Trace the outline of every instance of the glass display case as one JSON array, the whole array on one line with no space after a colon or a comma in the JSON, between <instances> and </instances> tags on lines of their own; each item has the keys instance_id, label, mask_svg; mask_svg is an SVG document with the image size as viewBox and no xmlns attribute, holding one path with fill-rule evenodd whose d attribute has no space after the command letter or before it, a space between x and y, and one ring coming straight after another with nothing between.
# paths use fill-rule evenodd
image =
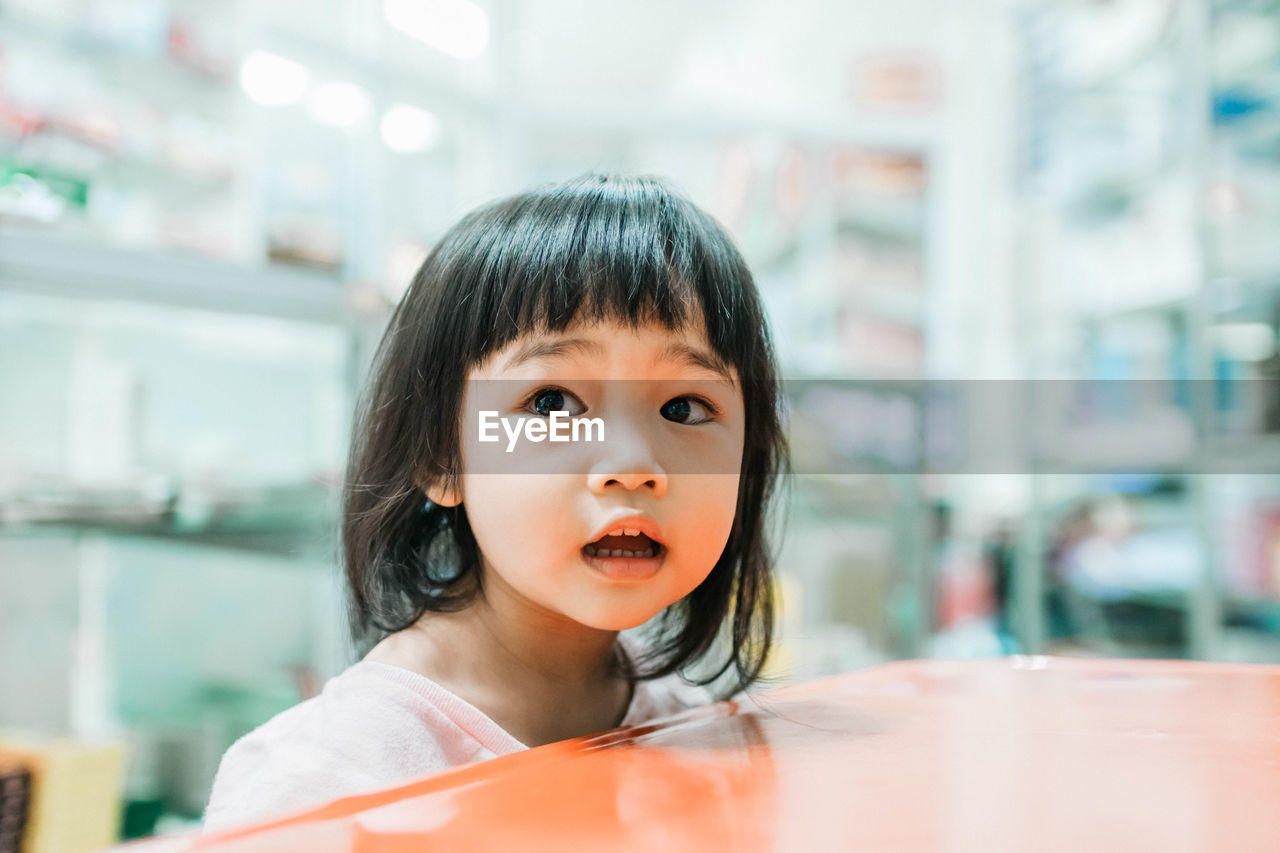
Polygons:
<instances>
[{"instance_id":1,"label":"glass display case","mask_svg":"<svg viewBox=\"0 0 1280 853\"><path fill-rule=\"evenodd\" d=\"M341 670L348 656L337 552L338 499L363 338L361 315L347 307L347 292L325 277L288 270L264 271L182 255L87 245L75 237L9 225L0 232L0 481L0 727L85 739L107 738L128 744L125 823L150 810L198 820L217 760L234 738L318 690L322 679Z\"/></svg>"},{"instance_id":2,"label":"glass display case","mask_svg":"<svg viewBox=\"0 0 1280 853\"><path fill-rule=\"evenodd\" d=\"M1099 455L1072 476L1050 466L1042 472L1022 554L1024 637L1035 650L1057 641L1107 652L1264 661L1280 658L1272 561L1276 492L1274 394L1280 270L1271 237L1277 223L1269 189L1280 171L1273 138L1280 4L1195 0L1098 4L1064 1L1023 5L1025 42L1024 157L1020 176L1026 262L1031 272L1024 326L1030 378L1112 382L1126 410L1094 406L1097 448L1109 441L1123 450L1124 469ZM1158 406L1134 406L1143 393L1158 399Z\"/></svg>"}]
</instances>

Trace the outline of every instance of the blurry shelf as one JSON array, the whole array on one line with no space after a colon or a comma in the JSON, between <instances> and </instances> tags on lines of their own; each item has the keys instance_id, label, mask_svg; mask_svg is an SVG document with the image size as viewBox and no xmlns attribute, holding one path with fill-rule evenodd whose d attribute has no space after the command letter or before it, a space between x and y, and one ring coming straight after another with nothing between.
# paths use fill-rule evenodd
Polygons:
<instances>
[{"instance_id":1,"label":"blurry shelf","mask_svg":"<svg viewBox=\"0 0 1280 853\"><path fill-rule=\"evenodd\" d=\"M0 225L0 290L17 290L53 296L131 301L233 313L282 317L287 319L346 326L365 320L347 305L348 289L335 277L276 267L249 268L233 263L173 252L118 249L53 232L20 226Z\"/></svg>"},{"instance_id":2,"label":"blurry shelf","mask_svg":"<svg viewBox=\"0 0 1280 853\"><path fill-rule=\"evenodd\" d=\"M1229 435L1220 433L1212 436L1210 440L1183 452L1172 449L1164 453L1135 447L1104 454L1040 454L1034 461L1032 470L1046 473L1094 476L1121 476L1138 475L1168 478L1220 474L1280 475L1280 434ZM1089 437L1097 442L1119 438L1129 441L1142 430L1116 430L1112 436L1104 429Z\"/></svg>"},{"instance_id":3,"label":"blurry shelf","mask_svg":"<svg viewBox=\"0 0 1280 853\"><path fill-rule=\"evenodd\" d=\"M91 60L118 76L126 75L132 83L149 81L170 86L178 79L184 83L183 89L189 94L217 96L221 99L236 92L234 86L234 61L229 57L217 67L203 68L180 61L167 53L168 27L173 21L166 21L164 41L147 50L116 44L87 30L72 28L64 29L12 11L0 6L0 27L7 38L26 40L74 57L79 61Z\"/></svg>"},{"instance_id":4,"label":"blurry shelf","mask_svg":"<svg viewBox=\"0 0 1280 853\"><path fill-rule=\"evenodd\" d=\"M1245 278L1222 276L1209 282L1213 302L1212 311L1215 318L1223 320L1260 320L1271 323L1274 314L1280 309L1280 270L1273 276L1256 276Z\"/></svg>"},{"instance_id":5,"label":"blurry shelf","mask_svg":"<svg viewBox=\"0 0 1280 853\"><path fill-rule=\"evenodd\" d=\"M157 490L48 490L39 494L10 494L0 501L0 536L43 534L61 536L95 532L272 553L289 554L329 547L338 514L336 488L310 484L300 484L200 493Z\"/></svg>"},{"instance_id":6,"label":"blurry shelf","mask_svg":"<svg viewBox=\"0 0 1280 853\"><path fill-rule=\"evenodd\" d=\"M89 524L64 523L24 526L9 529L0 526L0 539L10 536L27 538L33 535L44 535L61 538L83 534L101 534L137 540L148 540L195 547L221 548L258 554L292 557L316 557L329 558L333 555L335 531L322 529L292 530L221 531L182 532L160 526L117 525L102 522Z\"/></svg>"},{"instance_id":7,"label":"blurry shelf","mask_svg":"<svg viewBox=\"0 0 1280 853\"><path fill-rule=\"evenodd\" d=\"M1224 12L1250 12L1261 13L1280 12L1280 0L1212 0L1212 9L1215 14L1220 14Z\"/></svg>"},{"instance_id":8,"label":"blurry shelf","mask_svg":"<svg viewBox=\"0 0 1280 853\"><path fill-rule=\"evenodd\" d=\"M1272 97L1280 93L1280 66L1273 55L1238 68L1230 69L1230 73L1212 80L1215 109L1215 130L1221 131L1256 113L1269 111Z\"/></svg>"},{"instance_id":9,"label":"blurry shelf","mask_svg":"<svg viewBox=\"0 0 1280 853\"><path fill-rule=\"evenodd\" d=\"M1180 46L1177 42L1178 5L1176 0L1158 0L1137 5L1146 16L1146 31L1136 37L1132 13L1127 21L1121 17L1133 7L1071 2L1028 3L1018 12L1022 29L1029 33L1033 44L1051 43L1053 51L1043 50L1041 56L1052 56L1057 63L1075 47L1069 40L1082 38L1108 24L1117 30L1107 47L1113 67L1094 72L1087 82L1065 81L1052 88L1062 93L1108 92L1127 82L1152 61L1176 56ZM1120 47L1126 54L1123 62L1115 62ZM1095 16L1093 21L1081 18L1082 14ZM1103 20L1107 14L1113 14L1112 21Z\"/></svg>"},{"instance_id":10,"label":"blurry shelf","mask_svg":"<svg viewBox=\"0 0 1280 853\"><path fill-rule=\"evenodd\" d=\"M1097 600L1108 604L1127 603L1138 604L1175 610L1186 610L1192 606L1193 593L1190 589L1144 590L1134 589L1120 597ZM1222 590L1222 602L1228 614L1236 618L1249 616L1280 622L1280 599L1237 594Z\"/></svg>"},{"instance_id":11,"label":"blurry shelf","mask_svg":"<svg viewBox=\"0 0 1280 853\"><path fill-rule=\"evenodd\" d=\"M1232 472L1252 474L1280 474L1280 433L1246 435L1214 435L1211 447L1224 463L1230 463Z\"/></svg>"},{"instance_id":12,"label":"blurry shelf","mask_svg":"<svg viewBox=\"0 0 1280 853\"><path fill-rule=\"evenodd\" d=\"M926 319L926 304L920 292L900 292L867 290L842 295L839 300L840 306L853 314L891 321L908 327L924 327Z\"/></svg>"},{"instance_id":13,"label":"blurry shelf","mask_svg":"<svg viewBox=\"0 0 1280 853\"><path fill-rule=\"evenodd\" d=\"M841 474L823 475L802 474L794 476L794 517L804 523L820 520L824 522L834 519L855 524L885 525L900 522L901 494L894 477L881 474Z\"/></svg>"},{"instance_id":14,"label":"blurry shelf","mask_svg":"<svg viewBox=\"0 0 1280 853\"><path fill-rule=\"evenodd\" d=\"M1148 302L1135 302L1128 304L1121 304L1111 307L1095 308L1081 312L1079 318L1083 323L1095 324L1114 320L1151 315L1180 315L1194 308L1195 298L1190 295L1155 299Z\"/></svg>"},{"instance_id":15,"label":"blurry shelf","mask_svg":"<svg viewBox=\"0 0 1280 853\"><path fill-rule=\"evenodd\" d=\"M209 193L223 194L232 192L236 188L238 176L232 163L219 163L203 170L179 165L168 159L130 154L117 154L105 164L100 175L94 177L94 182L104 180L125 181L148 186L153 192L158 190L189 199L192 194Z\"/></svg>"},{"instance_id":16,"label":"blurry shelf","mask_svg":"<svg viewBox=\"0 0 1280 853\"><path fill-rule=\"evenodd\" d=\"M869 241L877 244L918 251L925 239L925 225L922 211L916 206L911 206L887 207L882 210L875 210L867 206L847 209L837 214L837 233L840 238Z\"/></svg>"},{"instance_id":17,"label":"blurry shelf","mask_svg":"<svg viewBox=\"0 0 1280 853\"><path fill-rule=\"evenodd\" d=\"M133 486L93 487L35 483L0 496L0 523L102 523L144 527L170 523L183 530L225 529L244 530L300 529L325 516L337 493L337 487L316 482L251 486L177 486L153 482Z\"/></svg>"},{"instance_id":18,"label":"blurry shelf","mask_svg":"<svg viewBox=\"0 0 1280 853\"><path fill-rule=\"evenodd\" d=\"M1219 157L1229 157L1233 160L1255 167L1261 165L1272 169L1280 167L1280 122L1271 110L1268 115L1239 121L1230 125L1219 126L1215 133L1214 146Z\"/></svg>"}]
</instances>

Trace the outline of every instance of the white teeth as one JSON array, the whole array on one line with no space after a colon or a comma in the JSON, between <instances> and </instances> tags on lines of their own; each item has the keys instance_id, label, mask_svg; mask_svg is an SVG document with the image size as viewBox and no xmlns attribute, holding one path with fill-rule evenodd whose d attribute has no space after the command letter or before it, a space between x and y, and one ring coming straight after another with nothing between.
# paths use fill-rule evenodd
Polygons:
<instances>
[{"instance_id":1,"label":"white teeth","mask_svg":"<svg viewBox=\"0 0 1280 853\"><path fill-rule=\"evenodd\" d=\"M620 528L609 532L607 535L612 536L619 536L624 535L624 529Z\"/></svg>"},{"instance_id":2,"label":"white teeth","mask_svg":"<svg viewBox=\"0 0 1280 853\"><path fill-rule=\"evenodd\" d=\"M609 557L644 558L652 558L656 556L656 549L650 548L644 551L633 551L618 549L599 549L592 544L588 544L584 549L585 553L589 556L601 558Z\"/></svg>"},{"instance_id":3,"label":"white teeth","mask_svg":"<svg viewBox=\"0 0 1280 853\"><path fill-rule=\"evenodd\" d=\"M638 536L641 532L637 529L628 528L624 530L624 535L631 536Z\"/></svg>"}]
</instances>

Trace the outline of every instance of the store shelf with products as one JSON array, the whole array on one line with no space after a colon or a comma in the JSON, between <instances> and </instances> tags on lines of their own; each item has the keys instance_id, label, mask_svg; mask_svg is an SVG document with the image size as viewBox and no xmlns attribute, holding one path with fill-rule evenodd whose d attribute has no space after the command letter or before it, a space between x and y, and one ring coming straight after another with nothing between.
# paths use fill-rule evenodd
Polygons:
<instances>
[{"instance_id":1,"label":"store shelf with products","mask_svg":"<svg viewBox=\"0 0 1280 853\"><path fill-rule=\"evenodd\" d=\"M245 109L235 82L234 16L229 9L175 3L132 4L127 8L91 7L81 12L63 6L7 2L0 6L0 51L6 67L0 98L0 216L55 225L65 233L108 244L178 247L216 256L247 259L246 234L234 226L246 207L243 181L246 153L239 150L233 129L243 124Z\"/></svg>"},{"instance_id":2,"label":"store shelf with products","mask_svg":"<svg viewBox=\"0 0 1280 853\"><path fill-rule=\"evenodd\" d=\"M356 328L376 318L383 307L377 294L368 294L324 274L279 267L254 268L174 251L117 248L89 243L52 228L10 224L0 225L0 281L5 291L74 298L161 305L233 314L267 316L306 323Z\"/></svg>"},{"instance_id":3,"label":"store shelf with products","mask_svg":"<svg viewBox=\"0 0 1280 853\"><path fill-rule=\"evenodd\" d=\"M273 715L315 694L320 682L346 665L343 608L329 553L275 554L116 532L43 528L0 535L0 602L6 602L0 652L2 750L14 732L36 733L68 750L89 744L106 744L123 752L123 768L87 779L83 797L124 819L125 838L153 832L158 819L170 827L197 826L219 758L232 741ZM62 821L81 804L61 801L54 821Z\"/></svg>"},{"instance_id":4,"label":"store shelf with products","mask_svg":"<svg viewBox=\"0 0 1280 853\"><path fill-rule=\"evenodd\" d=\"M931 145L871 146L852 140L831 146L817 176L827 191L818 197L824 228L808 235L810 256L820 259L806 295L813 302L807 330L796 329L796 355L808 362L798 375L824 374L825 381L796 380L793 385L804 392L796 402L795 421L816 427L816 436L793 433L799 464L809 471L843 472L842 476L813 478L798 485L816 496L795 515L827 526L832 546L824 562L816 562L808 599L825 602L824 624L859 629L866 649L886 659L922 655L932 631L936 575L930 541L928 503L921 474L925 465L925 372L928 317L925 308L933 284L938 184ZM870 489L878 494L870 500L853 497ZM760 275L765 289L771 270L766 266ZM796 529L797 541L810 538L809 531ZM831 335L830 346L823 347L823 333Z\"/></svg>"},{"instance_id":5,"label":"store shelf with products","mask_svg":"<svg viewBox=\"0 0 1280 853\"><path fill-rule=\"evenodd\" d=\"M823 380L790 380L786 386L793 475L784 484L788 520L778 565L790 603L784 600L783 650L779 667L791 678L822 675L837 657L845 665L864 665L880 660L920 655L932 630L933 572L927 504L920 473L925 467L925 394L922 383L827 378Z\"/></svg>"},{"instance_id":6,"label":"store shelf with products","mask_svg":"<svg viewBox=\"0 0 1280 853\"><path fill-rule=\"evenodd\" d=\"M6 390L0 427L0 588L1 726L129 744L123 787L131 828L145 811L147 832L162 810L168 822L198 820L218 758L234 738L309 695L306 686L346 665L340 579L336 570L338 497L358 368L372 314L353 303L351 288L328 276L280 268L252 268L176 252L128 250L93 244L49 228L0 227L0 383Z\"/></svg>"},{"instance_id":7,"label":"store shelf with products","mask_svg":"<svg viewBox=\"0 0 1280 853\"><path fill-rule=\"evenodd\" d=\"M1153 606L1174 609L1180 654L1211 658L1240 656L1239 624L1266 626L1267 620L1248 617L1258 591L1238 586L1241 575L1255 573L1260 542L1250 520L1265 509L1267 488L1252 486L1278 469L1268 379L1275 374L1279 263L1271 237L1280 214L1270 209L1268 188L1280 175L1271 135L1274 71L1280 67L1280 47L1273 38L1280 9L1274 4L1179 0L1154 4L1117 4L1106 10L1065 0L1050 4L1025 4L1022 22L1027 41L1026 154L1021 182L1028 234L1037 233L1034 290L1024 307L1031 376L1163 383L1171 393L1162 425L1116 422L1102 437L1128 431L1127 450L1120 459L1093 454L1093 468L1162 475L1151 482L1174 483L1174 495L1139 492L1128 499L1141 507L1173 506L1185 548L1165 559L1192 571L1179 592ZM1021 601L1026 639L1034 650L1044 641L1050 617L1039 597L1049 576L1050 530L1069 521L1068 509L1047 503L1043 483L1028 513L1020 574L1029 593ZM1101 478L1079 484L1074 510L1124 491L1123 484ZM1114 186L1113 196L1081 207L1079 188ZM1280 660L1280 650L1261 626L1258 649ZM1135 544L1162 528L1150 524L1126 535ZM1056 98L1086 80L1088 98ZM1152 452L1161 439L1180 439L1168 454ZM1094 78L1078 73L1084 67L1106 68ZM1115 182L1115 176L1142 175L1143 179ZM1110 103L1107 112L1085 106ZM1129 583L1133 596L1147 594ZM1090 150L1111 156L1080 156Z\"/></svg>"},{"instance_id":8,"label":"store shelf with products","mask_svg":"<svg viewBox=\"0 0 1280 853\"><path fill-rule=\"evenodd\" d=\"M0 536L73 535L81 532L146 538L196 546L215 546L248 552L286 556L329 556L334 550L339 505L335 483L323 483L246 487L219 486L215 488L154 478L148 484L100 486L72 485L58 478L46 486L29 477L0 492Z\"/></svg>"},{"instance_id":9,"label":"store shelf with products","mask_svg":"<svg viewBox=\"0 0 1280 853\"><path fill-rule=\"evenodd\" d=\"M403 287L406 245L417 255L470 202L493 194L493 185L478 162L490 153L494 111L488 90L472 81L488 64L464 76L444 54L408 47L410 40L370 13L370 25L346 32L335 22L287 20L287 11L238 2L210 6L179 0L121 4L115 14L79 15L69 7L9 1L0 5L0 52L7 70L0 82L0 221L41 224L93 246L185 251L253 268L268 264L321 270L384 290L392 302Z\"/></svg>"},{"instance_id":10,"label":"store shelf with products","mask_svg":"<svg viewBox=\"0 0 1280 853\"><path fill-rule=\"evenodd\" d=\"M23 235L0 243L0 318L7 407L0 502L0 523L6 531L33 525L86 526L171 537L230 537L248 545L255 536L276 544L327 529L344 461L357 364L365 331L335 282L279 271L259 273L182 256L168 257L67 245L57 237Z\"/></svg>"}]
</instances>

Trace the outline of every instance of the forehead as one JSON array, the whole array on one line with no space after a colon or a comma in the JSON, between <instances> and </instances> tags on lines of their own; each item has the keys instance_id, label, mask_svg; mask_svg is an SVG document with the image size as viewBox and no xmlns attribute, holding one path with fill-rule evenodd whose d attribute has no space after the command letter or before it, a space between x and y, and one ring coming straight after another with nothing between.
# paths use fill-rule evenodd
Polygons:
<instances>
[{"instance_id":1,"label":"forehead","mask_svg":"<svg viewBox=\"0 0 1280 853\"><path fill-rule=\"evenodd\" d=\"M523 335L489 357L477 372L489 377L554 368L577 368L627 370L677 370L680 374L697 373L713 374L731 382L736 382L736 371L712 349L703 330L697 325L673 331L656 322L633 328L613 320L589 324L575 323L561 332L540 332Z\"/></svg>"}]
</instances>

